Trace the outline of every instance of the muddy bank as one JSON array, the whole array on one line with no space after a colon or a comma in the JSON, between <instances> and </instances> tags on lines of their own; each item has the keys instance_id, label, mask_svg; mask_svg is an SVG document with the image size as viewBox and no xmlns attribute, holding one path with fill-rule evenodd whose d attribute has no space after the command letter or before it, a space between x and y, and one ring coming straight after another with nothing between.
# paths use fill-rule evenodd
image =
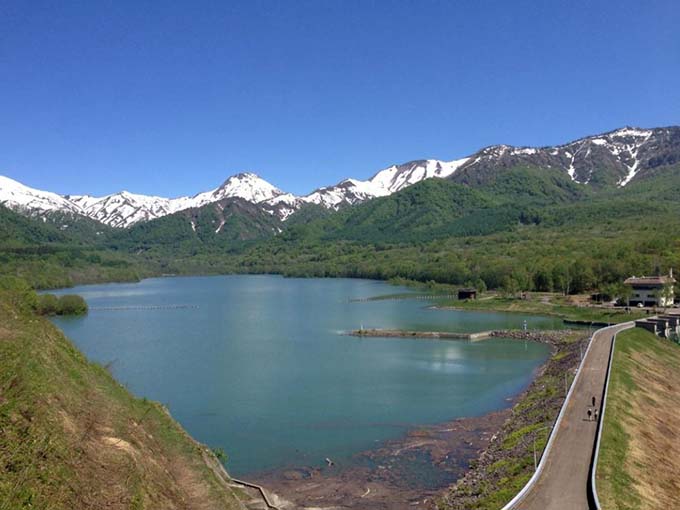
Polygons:
<instances>
[{"instance_id":1,"label":"muddy bank","mask_svg":"<svg viewBox=\"0 0 680 510\"><path fill-rule=\"evenodd\" d=\"M354 456L347 465L336 465L319 468L304 467L267 472L249 478L263 486L280 498L281 509L308 508L334 508L372 510L402 510L416 508L434 508L434 499L467 471L470 462L477 458L510 415L510 408L478 417L460 419L439 425L422 427L409 432L406 437L387 442L379 448L362 452Z\"/></svg>"}]
</instances>

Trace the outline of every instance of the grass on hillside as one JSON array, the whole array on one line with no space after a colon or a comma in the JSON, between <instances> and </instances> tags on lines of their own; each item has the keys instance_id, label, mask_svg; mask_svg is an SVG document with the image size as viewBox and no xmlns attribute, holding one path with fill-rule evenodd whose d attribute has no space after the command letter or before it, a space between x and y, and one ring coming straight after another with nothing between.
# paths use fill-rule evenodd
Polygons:
<instances>
[{"instance_id":1,"label":"grass on hillside","mask_svg":"<svg viewBox=\"0 0 680 510\"><path fill-rule=\"evenodd\" d=\"M33 509L177 509L181 508L214 509L242 509L235 494L205 461L213 461L205 447L194 442L158 403L135 398L110 376L106 368L89 362L57 328L4 291L0 295L0 510Z\"/></svg>"},{"instance_id":2,"label":"grass on hillside","mask_svg":"<svg viewBox=\"0 0 680 510\"><path fill-rule=\"evenodd\" d=\"M678 422L680 414L680 346L659 338L641 329L634 329L618 334L606 409L600 456L597 469L597 491L603 507L609 510L664 510L678 507L680 503L680 428Z\"/></svg>"}]
</instances>

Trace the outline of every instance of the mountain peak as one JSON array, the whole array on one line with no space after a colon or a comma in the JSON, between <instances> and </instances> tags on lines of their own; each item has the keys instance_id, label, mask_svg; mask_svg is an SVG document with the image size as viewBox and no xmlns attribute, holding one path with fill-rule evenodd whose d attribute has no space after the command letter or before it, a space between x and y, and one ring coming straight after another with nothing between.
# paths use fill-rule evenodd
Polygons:
<instances>
[{"instance_id":1,"label":"mountain peak","mask_svg":"<svg viewBox=\"0 0 680 510\"><path fill-rule=\"evenodd\" d=\"M253 172L245 171L231 175L225 179L224 184L234 180L242 180L246 179L257 180L263 180L259 175Z\"/></svg>"},{"instance_id":2,"label":"mountain peak","mask_svg":"<svg viewBox=\"0 0 680 510\"><path fill-rule=\"evenodd\" d=\"M626 137L645 138L650 136L653 131L648 129L644 129L636 127L630 126L625 126L625 127L615 130L605 134L604 136L617 137Z\"/></svg>"},{"instance_id":3,"label":"mountain peak","mask_svg":"<svg viewBox=\"0 0 680 510\"><path fill-rule=\"evenodd\" d=\"M255 203L261 202L285 193L273 185L256 174L251 172L242 172L231 176L224 181L220 186L211 192L213 197L218 200L225 198L234 197L242 198L248 201Z\"/></svg>"},{"instance_id":4,"label":"mountain peak","mask_svg":"<svg viewBox=\"0 0 680 510\"><path fill-rule=\"evenodd\" d=\"M136 194L126 190L102 197L86 195L60 195L31 188L5 176L0 176L0 203L25 213L41 215L53 211L63 211L84 215L115 227L128 227L140 221L146 221L183 210L196 208L228 198L239 198L259 206L282 221L306 203L314 203L333 209L392 194L418 182L434 177L451 179L469 185L479 185L492 179L501 172L527 166L563 173L575 182L595 188L621 187L655 173L661 168L680 162L680 126L646 129L633 126L625 126L609 132L585 137L560 145L545 147L514 146L502 144L485 147L469 157L450 161L419 159L382 169L366 180L347 178L334 185L324 186L302 197L286 193L252 172L244 171L228 177L218 188L198 194L173 199Z\"/></svg>"}]
</instances>

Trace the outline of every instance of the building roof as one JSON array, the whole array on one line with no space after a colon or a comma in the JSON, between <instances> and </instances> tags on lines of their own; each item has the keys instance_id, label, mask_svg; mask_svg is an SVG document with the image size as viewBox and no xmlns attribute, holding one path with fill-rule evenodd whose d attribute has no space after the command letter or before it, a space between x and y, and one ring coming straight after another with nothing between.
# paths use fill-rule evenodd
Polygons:
<instances>
[{"instance_id":1,"label":"building roof","mask_svg":"<svg viewBox=\"0 0 680 510\"><path fill-rule=\"evenodd\" d=\"M635 276L627 278L623 283L630 285L660 285L673 284L677 281L671 276L665 275L663 276L649 276L635 277Z\"/></svg>"}]
</instances>

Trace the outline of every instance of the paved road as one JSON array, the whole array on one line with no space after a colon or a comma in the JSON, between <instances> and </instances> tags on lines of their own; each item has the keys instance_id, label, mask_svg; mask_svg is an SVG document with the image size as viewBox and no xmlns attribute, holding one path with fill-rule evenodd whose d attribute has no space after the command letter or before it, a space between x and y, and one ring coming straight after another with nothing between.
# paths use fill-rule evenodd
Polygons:
<instances>
[{"instance_id":1,"label":"paved road","mask_svg":"<svg viewBox=\"0 0 680 510\"><path fill-rule=\"evenodd\" d=\"M592 395L597 397L596 407L600 407L600 399L603 393L611 345L615 333L631 325L623 325L615 328L600 330L596 332L561 422L558 429L551 449L546 458L545 466L537 482L529 491L524 498L513 506L512 510L588 510L587 489L590 463L593 453L596 435L596 421L587 421L587 410L591 403Z\"/></svg>"}]
</instances>

